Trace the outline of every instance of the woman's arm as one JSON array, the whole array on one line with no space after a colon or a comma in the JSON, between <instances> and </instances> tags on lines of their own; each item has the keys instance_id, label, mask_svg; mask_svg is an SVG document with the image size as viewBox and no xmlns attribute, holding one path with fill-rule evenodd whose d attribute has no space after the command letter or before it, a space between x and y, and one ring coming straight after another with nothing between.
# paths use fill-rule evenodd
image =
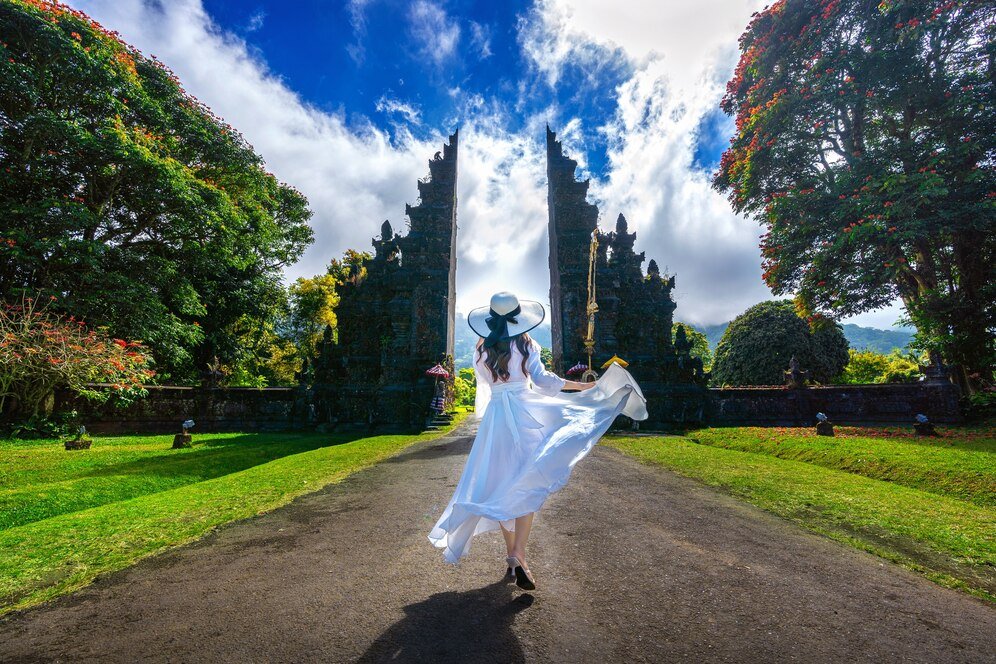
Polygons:
<instances>
[{"instance_id":1,"label":"woman's arm","mask_svg":"<svg viewBox=\"0 0 996 664\"><path fill-rule=\"evenodd\" d=\"M570 390L579 390L581 391L595 387L595 382L580 382L569 380L567 380L565 384L563 389Z\"/></svg>"},{"instance_id":2,"label":"woman's arm","mask_svg":"<svg viewBox=\"0 0 996 664\"><path fill-rule=\"evenodd\" d=\"M541 347L537 341L533 339L530 348L530 352L526 362L526 367L531 380L538 391L548 395L554 395L565 389L570 390L584 390L592 388L594 383L582 383L565 379L546 369L540 358Z\"/></svg>"}]
</instances>

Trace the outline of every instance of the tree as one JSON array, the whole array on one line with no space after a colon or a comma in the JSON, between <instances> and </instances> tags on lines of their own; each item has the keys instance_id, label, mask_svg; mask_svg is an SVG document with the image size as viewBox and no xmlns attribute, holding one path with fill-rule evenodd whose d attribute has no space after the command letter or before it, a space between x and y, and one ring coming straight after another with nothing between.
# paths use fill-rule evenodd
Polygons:
<instances>
[{"instance_id":1,"label":"tree","mask_svg":"<svg viewBox=\"0 0 996 664\"><path fill-rule=\"evenodd\" d=\"M840 375L847 361L847 342L839 325L825 319L817 319L814 328L798 315L791 300L762 302L750 308L731 322L717 346L712 371L712 379L715 384L748 385L784 385L784 373L794 355L802 368L809 371L811 380L821 383L830 383Z\"/></svg>"},{"instance_id":2,"label":"tree","mask_svg":"<svg viewBox=\"0 0 996 664\"><path fill-rule=\"evenodd\" d=\"M810 340L811 354L810 377L815 381L822 384L832 383L839 378L849 359L849 343L840 325L828 319L821 317L815 317L810 327Z\"/></svg>"},{"instance_id":3,"label":"tree","mask_svg":"<svg viewBox=\"0 0 996 664\"><path fill-rule=\"evenodd\" d=\"M736 119L737 130L714 178L714 187L728 195L735 210L759 219L767 228L761 242L765 281L776 295L795 292L802 313L846 316L881 307L901 297L921 344L961 367L962 379L973 373L990 380L996 360L996 192L996 114L994 108L996 5L990 2L939 0L884 0L878 3L854 0L779 0L752 19L740 40L741 56L721 107Z\"/></svg>"},{"instance_id":4,"label":"tree","mask_svg":"<svg viewBox=\"0 0 996 664\"><path fill-rule=\"evenodd\" d=\"M314 356L326 326L336 329L337 323L335 308L339 302L337 286L341 283L333 273L337 271L330 266L329 272L309 278L299 278L289 287L290 311L288 318L289 335L299 349L301 358Z\"/></svg>"},{"instance_id":5,"label":"tree","mask_svg":"<svg viewBox=\"0 0 996 664\"><path fill-rule=\"evenodd\" d=\"M231 364L247 363L246 335L259 337L280 308L280 268L296 260L312 238L306 199L294 189L277 181L243 137L183 90L174 74L153 58L147 58L82 13L51 1L7 0L0 4L0 211L0 298L15 299L24 291L58 295L61 309L108 329L113 336L142 340L154 355L161 379L196 381L205 362L214 355Z\"/></svg>"},{"instance_id":6,"label":"tree","mask_svg":"<svg viewBox=\"0 0 996 664\"><path fill-rule=\"evenodd\" d=\"M672 328L672 342L675 340L679 326L685 328L686 339L692 342L692 347L690 351L690 355L698 358L702 361L704 371L710 371L713 361L713 356L708 339L705 334L684 323L678 322L674 322Z\"/></svg>"},{"instance_id":7,"label":"tree","mask_svg":"<svg viewBox=\"0 0 996 664\"><path fill-rule=\"evenodd\" d=\"M854 384L863 384L905 382L914 382L920 379L922 375L920 368L920 364L926 364L926 358L919 357L913 352L896 349L887 354L883 354L870 350L861 350L849 349L849 360L841 379L841 383Z\"/></svg>"}]
</instances>

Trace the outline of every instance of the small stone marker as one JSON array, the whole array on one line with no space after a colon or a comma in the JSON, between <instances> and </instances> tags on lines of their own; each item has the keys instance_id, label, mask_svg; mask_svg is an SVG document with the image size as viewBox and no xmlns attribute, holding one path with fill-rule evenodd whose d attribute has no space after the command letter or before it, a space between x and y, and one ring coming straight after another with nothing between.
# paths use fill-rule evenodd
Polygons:
<instances>
[{"instance_id":1,"label":"small stone marker","mask_svg":"<svg viewBox=\"0 0 996 664\"><path fill-rule=\"evenodd\" d=\"M832 424L824 413L820 412L816 416L818 421L816 427L816 431L817 435L834 437L834 432Z\"/></svg>"},{"instance_id":2,"label":"small stone marker","mask_svg":"<svg viewBox=\"0 0 996 664\"><path fill-rule=\"evenodd\" d=\"M92 438L86 434L85 426L81 425L76 437L65 441L64 446L66 450L70 450L89 449L92 444Z\"/></svg>"},{"instance_id":3,"label":"small stone marker","mask_svg":"<svg viewBox=\"0 0 996 664\"><path fill-rule=\"evenodd\" d=\"M195 425L194 420L188 419L182 423L183 432L175 435L172 447L172 449L191 448L192 446L192 435L187 431Z\"/></svg>"},{"instance_id":4,"label":"small stone marker","mask_svg":"<svg viewBox=\"0 0 996 664\"><path fill-rule=\"evenodd\" d=\"M916 414L916 421L913 425L916 434L922 436L932 436L936 437L940 435L935 429L933 424L929 420L925 414Z\"/></svg>"}]
</instances>

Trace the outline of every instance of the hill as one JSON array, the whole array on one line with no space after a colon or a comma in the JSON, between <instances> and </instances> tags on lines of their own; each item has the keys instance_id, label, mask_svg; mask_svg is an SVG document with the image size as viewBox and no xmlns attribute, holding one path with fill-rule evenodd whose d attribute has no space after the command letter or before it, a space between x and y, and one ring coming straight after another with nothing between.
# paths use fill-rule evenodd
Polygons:
<instances>
[{"instance_id":1,"label":"hill","mask_svg":"<svg viewBox=\"0 0 996 664\"><path fill-rule=\"evenodd\" d=\"M904 349L912 339L914 333L901 329L887 330L850 324L842 324L844 334L851 348L859 350L867 349L886 354L895 349ZM714 350L730 322L711 325L693 325L692 327L706 335L712 350Z\"/></svg>"}]
</instances>

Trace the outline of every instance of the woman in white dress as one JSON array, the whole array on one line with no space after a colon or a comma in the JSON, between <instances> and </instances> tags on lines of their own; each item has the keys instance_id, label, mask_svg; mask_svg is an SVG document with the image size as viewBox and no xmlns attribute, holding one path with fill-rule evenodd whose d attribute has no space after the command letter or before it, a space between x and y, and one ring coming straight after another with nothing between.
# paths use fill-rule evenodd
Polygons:
<instances>
[{"instance_id":1,"label":"woman in white dress","mask_svg":"<svg viewBox=\"0 0 996 664\"><path fill-rule=\"evenodd\" d=\"M453 496L428 536L433 545L444 550L444 560L454 564L469 551L471 540L476 535L500 528L506 542L508 570L505 577L524 589L535 589L535 581L526 563L526 545L534 514L550 494L564 487L575 464L587 454L620 413L639 421L647 418L646 401L636 381L623 367L613 363L594 384L569 381L547 370L540 359L540 345L527 334L544 319L544 308L539 302L517 299L513 293L501 292L491 297L490 307L479 307L468 314L468 323L479 336L474 365L477 387L475 415L481 422Z\"/></svg>"}]
</instances>

